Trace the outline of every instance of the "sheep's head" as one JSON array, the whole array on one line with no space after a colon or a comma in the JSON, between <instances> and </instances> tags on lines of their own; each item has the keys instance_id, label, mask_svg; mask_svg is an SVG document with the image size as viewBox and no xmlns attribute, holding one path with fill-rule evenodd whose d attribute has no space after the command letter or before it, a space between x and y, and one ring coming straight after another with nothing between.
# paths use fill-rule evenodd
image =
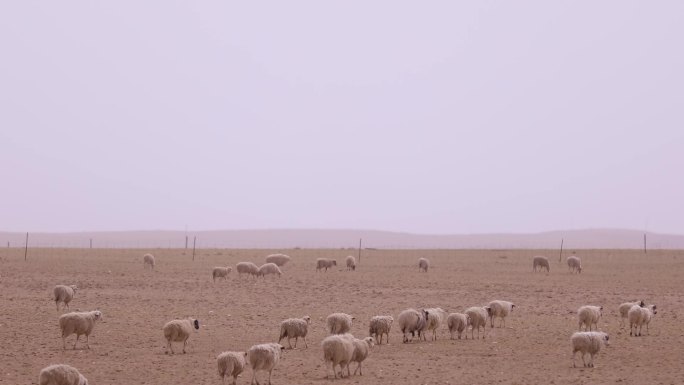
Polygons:
<instances>
[{"instance_id":1,"label":"sheep's head","mask_svg":"<svg viewBox=\"0 0 684 385\"><path fill-rule=\"evenodd\" d=\"M98 310L97 310L93 312L94 319L97 320L101 320L102 318L102 312Z\"/></svg>"},{"instance_id":2,"label":"sheep's head","mask_svg":"<svg viewBox=\"0 0 684 385\"><path fill-rule=\"evenodd\" d=\"M599 312L602 317L602 315L603 307L601 306L599 306Z\"/></svg>"},{"instance_id":3,"label":"sheep's head","mask_svg":"<svg viewBox=\"0 0 684 385\"><path fill-rule=\"evenodd\" d=\"M650 307L652 312L654 315L657 314L656 305L651 305Z\"/></svg>"},{"instance_id":4,"label":"sheep's head","mask_svg":"<svg viewBox=\"0 0 684 385\"><path fill-rule=\"evenodd\" d=\"M486 310L487 316L492 317L492 308L488 306L485 306L484 309Z\"/></svg>"},{"instance_id":5,"label":"sheep's head","mask_svg":"<svg viewBox=\"0 0 684 385\"><path fill-rule=\"evenodd\" d=\"M602 338L605 344L605 345L609 345L609 337L607 333L603 333L603 337Z\"/></svg>"},{"instance_id":6,"label":"sheep's head","mask_svg":"<svg viewBox=\"0 0 684 385\"><path fill-rule=\"evenodd\" d=\"M644 307L645 306L645 302L642 300L638 303L640 307Z\"/></svg>"},{"instance_id":7,"label":"sheep's head","mask_svg":"<svg viewBox=\"0 0 684 385\"><path fill-rule=\"evenodd\" d=\"M78 287L75 285L70 285L69 287L75 292L77 291Z\"/></svg>"},{"instance_id":8,"label":"sheep's head","mask_svg":"<svg viewBox=\"0 0 684 385\"><path fill-rule=\"evenodd\" d=\"M370 348L374 347L375 343L375 339L372 337L367 337L363 339L367 344L369 347Z\"/></svg>"},{"instance_id":9,"label":"sheep's head","mask_svg":"<svg viewBox=\"0 0 684 385\"><path fill-rule=\"evenodd\" d=\"M305 316L301 319L305 320L307 324L310 324L311 322L311 317L307 315L308 316Z\"/></svg>"},{"instance_id":10,"label":"sheep's head","mask_svg":"<svg viewBox=\"0 0 684 385\"><path fill-rule=\"evenodd\" d=\"M336 266L337 264L336 265L336 260L333 260L332 263L332 265Z\"/></svg>"},{"instance_id":11,"label":"sheep's head","mask_svg":"<svg viewBox=\"0 0 684 385\"><path fill-rule=\"evenodd\" d=\"M200 328L199 324L199 320L197 319L193 319L193 324L195 329L198 330Z\"/></svg>"},{"instance_id":12,"label":"sheep's head","mask_svg":"<svg viewBox=\"0 0 684 385\"><path fill-rule=\"evenodd\" d=\"M512 312L515 307L515 304L511 304L511 310Z\"/></svg>"}]
</instances>

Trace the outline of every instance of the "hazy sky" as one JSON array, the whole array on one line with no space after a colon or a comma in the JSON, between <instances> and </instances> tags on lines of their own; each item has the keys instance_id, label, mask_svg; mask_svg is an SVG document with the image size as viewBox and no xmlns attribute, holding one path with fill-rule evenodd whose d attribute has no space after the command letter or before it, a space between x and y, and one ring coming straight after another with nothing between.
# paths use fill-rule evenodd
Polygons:
<instances>
[{"instance_id":1,"label":"hazy sky","mask_svg":"<svg viewBox=\"0 0 684 385\"><path fill-rule=\"evenodd\" d=\"M522 232L594 227L618 227L684 234L684 1L445 1L441 2L359 1L196 2L166 1L67 2L0 1L0 230L26 231L131 230L142 229L357 228L433 233Z\"/></svg>"}]
</instances>

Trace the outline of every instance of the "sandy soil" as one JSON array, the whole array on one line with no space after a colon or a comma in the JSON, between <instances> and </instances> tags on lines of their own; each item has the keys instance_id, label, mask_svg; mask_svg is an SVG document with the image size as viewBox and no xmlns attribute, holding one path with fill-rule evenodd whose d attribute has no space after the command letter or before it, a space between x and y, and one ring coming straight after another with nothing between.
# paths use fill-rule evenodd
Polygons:
<instances>
[{"instance_id":1,"label":"sandy soil","mask_svg":"<svg viewBox=\"0 0 684 385\"><path fill-rule=\"evenodd\" d=\"M357 317L352 332L358 337L367 335L369 317L381 314L396 315L408 307L441 307L452 312L498 299L512 300L517 306L505 328L487 328L486 340L448 340L448 330L440 329L438 341L403 344L397 327L392 332L389 345L376 346L364 366L364 375L334 382L358 384L684 384L684 251L651 251L647 256L637 251L581 251L585 271L580 275L569 274L565 263L559 265L557 251L415 251L365 250L357 272L346 272L341 265L349 250L284 250L293 257L282 278L240 279L234 271L227 281L211 282L211 267L246 260L261 263L270 250L201 250L194 261L181 250L30 250L28 262L23 261L23 250L0 249L0 339L5 344L0 353L0 384L36 384L40 369L52 363L65 363L76 367L94 384L219 384L215 359L222 350L247 350L252 344L276 341L281 319L310 315L309 349L287 350L273 374L273 384L328 384L319 342L325 337L324 320L328 314L342 310ZM55 307L50 298L54 284L77 284L80 289L71 305L72 310L102 310L105 320L98 324L90 340L91 349L62 350ZM594 369L572 368L569 336L577 330L576 309L585 304L603 305L606 310L598 328L610 334L612 344L599 354ZM636 338L618 324L617 307L621 302L638 298L657 304L659 312L650 326L650 335ZM187 354L165 355L161 327L167 320L193 315L200 319L201 329L191 337ZM531 257L537 254L547 254L552 262L550 274L531 272ZM316 257L335 257L341 266L327 273L315 273ZM147 251L157 255L157 271L144 271L141 257ZM433 265L427 274L417 272L417 258L428 257ZM249 383L252 369L247 369L238 380L239 385Z\"/></svg>"}]
</instances>

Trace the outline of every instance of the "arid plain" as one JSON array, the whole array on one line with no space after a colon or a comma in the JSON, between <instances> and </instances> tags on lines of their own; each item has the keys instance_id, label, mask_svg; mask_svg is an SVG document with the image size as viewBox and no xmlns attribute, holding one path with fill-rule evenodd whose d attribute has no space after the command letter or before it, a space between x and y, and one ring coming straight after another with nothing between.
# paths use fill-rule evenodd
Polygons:
<instances>
[{"instance_id":1,"label":"arid plain","mask_svg":"<svg viewBox=\"0 0 684 385\"><path fill-rule=\"evenodd\" d=\"M215 357L224 350L245 350L255 343L277 342L280 321L289 317L312 316L307 350L301 341L296 350L286 350L278 367L273 372L273 384L318 384L333 383L366 384L682 384L684 372L684 251L653 250L647 254L634 250L577 250L585 270L579 275L569 273L565 261L559 262L558 251L522 250L364 250L357 271L348 272L342 267L345 255L356 255L356 250L199 250L193 262L190 251L167 249L30 249L26 263L23 249L0 249L0 335L4 345L0 353L0 384L36 384L40 369L55 362L75 366L93 384L219 384ZM386 314L396 317L401 310L411 307L441 307L450 312L462 312L466 307L485 304L494 299L510 300L517 305L505 328L488 328L485 340L450 340L446 328L440 329L438 341L403 343L395 321L388 345L376 346L363 366L365 375L336 380L326 379L320 344L326 335L324 321L328 313L345 312L357 317L351 331L356 337L367 336L370 316ZM80 345L63 351L57 320L59 314L50 298L54 284L76 284L79 288L70 310L101 310L105 316L90 338L90 351ZM572 368L569 336L577 329L576 308L587 303L605 307L598 329L609 332L611 344L598 355L595 368ZM271 252L284 252L292 257L281 278L239 278L234 270L225 281L211 282L211 268L250 260L260 265ZM618 304L635 298L657 304L658 312L650 326L650 335L630 338L628 328L619 327ZM201 329L191 336L187 354L165 355L162 327L166 321L187 316L199 317ZM532 273L532 256L545 255L551 260L551 273ZM315 272L315 258L337 258L338 267L326 273ZM142 255L149 251L156 256L155 272L143 269ZM427 274L417 271L418 257L430 258L432 266ZM247 367L237 384L247 384L251 378L251 369Z\"/></svg>"}]
</instances>

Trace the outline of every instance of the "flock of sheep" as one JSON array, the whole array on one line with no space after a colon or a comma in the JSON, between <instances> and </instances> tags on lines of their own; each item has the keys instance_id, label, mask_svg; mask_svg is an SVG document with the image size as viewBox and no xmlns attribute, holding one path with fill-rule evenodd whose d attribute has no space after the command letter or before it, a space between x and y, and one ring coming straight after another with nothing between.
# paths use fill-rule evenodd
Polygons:
<instances>
[{"instance_id":1,"label":"flock of sheep","mask_svg":"<svg viewBox=\"0 0 684 385\"><path fill-rule=\"evenodd\" d=\"M477 339L486 338L486 328L488 319L491 328L495 328L495 319L499 317L499 327L505 327L507 318L515 308L515 303L503 300L493 300L486 305L467 308L463 313L449 313L440 308L406 309L398 314L397 324L404 343L410 343L417 335L418 341L437 340L437 330L444 325L448 330L452 339L468 338L468 330L473 340L477 329ZM326 328L329 334L321 343L323 360L331 369L334 378L344 377L345 367L347 376L351 376L350 364L357 363L354 374L362 375L362 362L368 358L371 349L375 344L389 343L389 335L394 323L394 317L390 315L378 315L371 318L369 324L369 337L359 339L349 334L355 317L344 313L332 313L326 319ZM300 337L308 349L307 335L311 321L310 315L299 318L290 318L281 322L278 342L254 345L245 352L226 351L217 356L218 373L224 383L231 376L233 385L248 364L252 369L252 384L260 384L255 374L259 371L267 371L270 385L272 371L276 367L285 348L281 343L286 338L289 349L297 346ZM594 358L609 340L608 334L597 330L604 307L588 305L579 308L577 312L579 331L571 335L573 368L578 351L585 367L594 367ZM58 322L63 340L63 349L66 349L66 338L75 333L74 350L81 335L86 337L86 346L89 350L89 338L96 324L103 316L100 310L84 312L71 312L61 315ZM656 305L646 305L644 301L635 301L622 303L618 308L622 326L628 320L630 328L630 336L641 336L643 325L648 330L650 321L657 312ZM68 365L59 364L46 367L39 373L39 385L87 385L89 381L76 369ZM199 320L193 318L170 320L161 328L167 342L166 353L174 354L172 342L183 342L183 354L192 331L200 329ZM280 268L292 259L283 253L266 256L266 263L259 267L251 262L239 262L236 266L237 273L260 277L271 274L283 275ZM78 289L75 285L56 285L52 291L57 310L68 308ZM551 271L548 258L537 256L533 258L533 271ZM334 259L319 258L316 262L316 271L324 271L338 265ZM566 259L569 271L582 273L581 260L574 255ZM233 270L231 266L212 268L212 280L224 278ZM146 253L143 257L144 268L155 269L155 257ZM427 273L430 263L425 257L418 260L419 271ZM356 261L352 255L346 258L346 269L352 271L356 269ZM588 363L584 360L587 354L591 355Z\"/></svg>"}]
</instances>

